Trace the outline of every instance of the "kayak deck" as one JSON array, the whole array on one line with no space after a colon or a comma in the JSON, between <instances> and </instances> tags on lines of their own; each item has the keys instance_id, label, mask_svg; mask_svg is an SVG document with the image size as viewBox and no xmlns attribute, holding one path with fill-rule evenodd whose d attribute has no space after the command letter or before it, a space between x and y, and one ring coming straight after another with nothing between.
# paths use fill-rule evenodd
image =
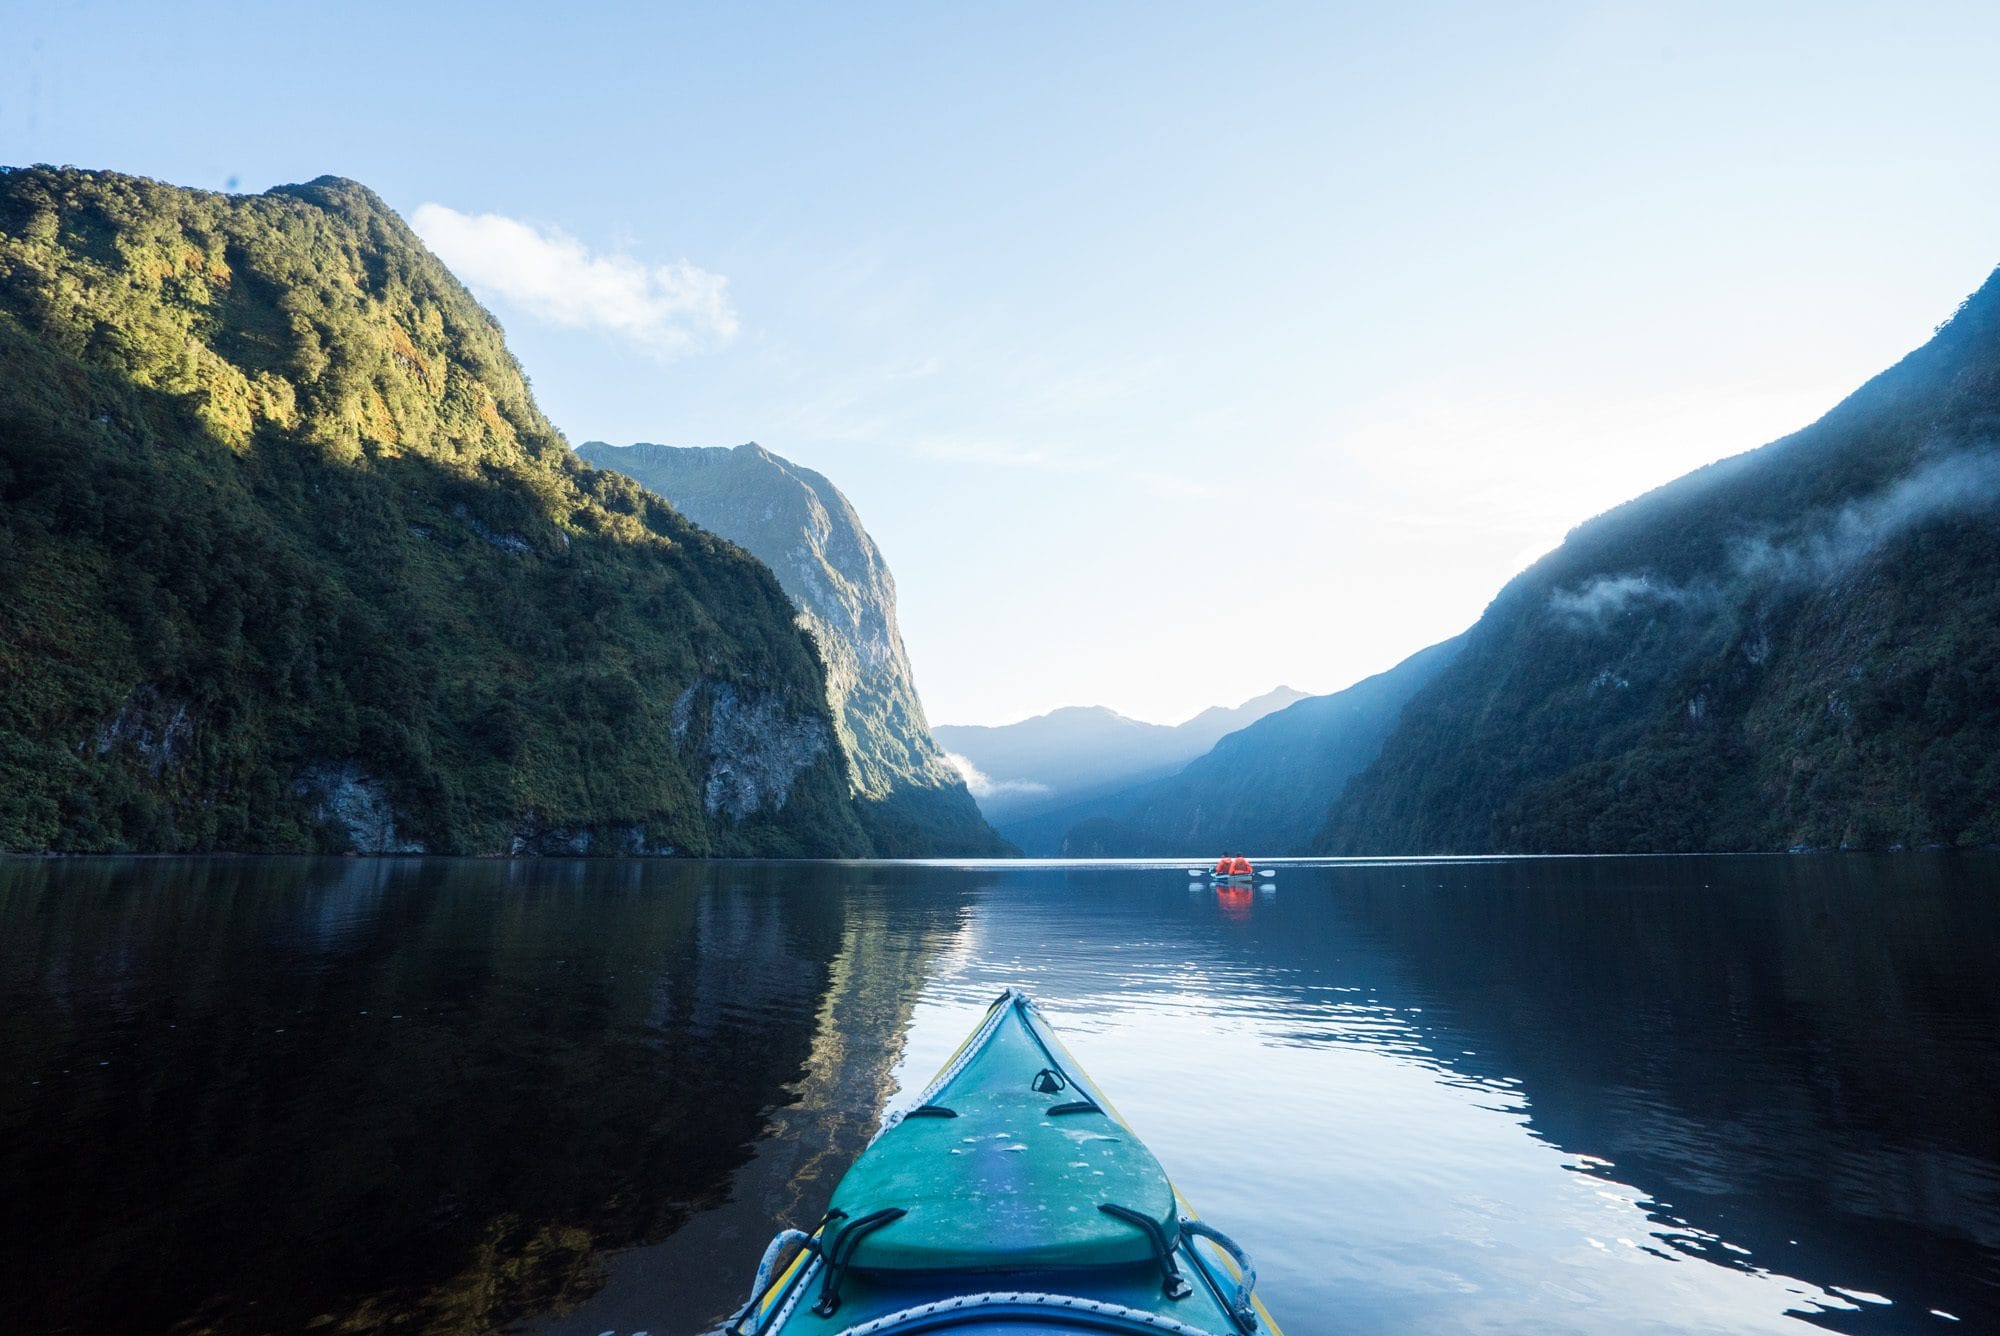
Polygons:
<instances>
[{"instance_id":1,"label":"kayak deck","mask_svg":"<svg viewBox=\"0 0 2000 1336\"><path fill-rule=\"evenodd\" d=\"M1195 1235L1218 1235L1193 1219L1156 1160L1070 1058L1026 995L1009 989L928 1088L888 1123L844 1177L813 1240L726 1329L733 1332L865 1336L924 1331L997 1332L1137 1331L1206 1334L1273 1330L1260 1306L1238 1291L1240 1270L1220 1247L1196 1246Z\"/></svg>"},{"instance_id":2,"label":"kayak deck","mask_svg":"<svg viewBox=\"0 0 2000 1336\"><path fill-rule=\"evenodd\" d=\"M836 1233L885 1209L904 1211L855 1240L849 1265L890 1270L1021 1271L1155 1262L1159 1254L1154 1234L1172 1231L1177 1215L1172 1187L1151 1153L1082 1088L1037 1033L1027 1008L996 1007L948 1080L882 1133L837 1187L831 1208Z\"/></svg>"}]
</instances>

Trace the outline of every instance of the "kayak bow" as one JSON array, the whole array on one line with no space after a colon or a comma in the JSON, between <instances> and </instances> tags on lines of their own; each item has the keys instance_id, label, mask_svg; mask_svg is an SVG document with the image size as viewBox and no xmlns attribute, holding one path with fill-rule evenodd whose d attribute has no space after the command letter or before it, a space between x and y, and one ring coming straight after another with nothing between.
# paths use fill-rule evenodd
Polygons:
<instances>
[{"instance_id":1,"label":"kayak bow","mask_svg":"<svg viewBox=\"0 0 2000 1336\"><path fill-rule=\"evenodd\" d=\"M1255 1274L1239 1247L1194 1215L1152 1155L1068 1054L1025 992L1009 988L922 1094L891 1117L839 1183L826 1216L811 1236L788 1229L767 1250L749 1301L722 1330L734 1336L892 1336L948 1330L965 1336L1142 1332L1198 1336L1244 1336L1277 1330L1253 1293Z\"/></svg>"}]
</instances>

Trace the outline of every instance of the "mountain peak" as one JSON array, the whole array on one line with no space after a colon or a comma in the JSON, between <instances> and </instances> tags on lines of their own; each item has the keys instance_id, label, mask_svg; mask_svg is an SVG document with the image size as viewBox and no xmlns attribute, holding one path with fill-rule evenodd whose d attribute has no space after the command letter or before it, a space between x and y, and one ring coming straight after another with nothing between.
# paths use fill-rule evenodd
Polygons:
<instances>
[{"instance_id":1,"label":"mountain peak","mask_svg":"<svg viewBox=\"0 0 2000 1336\"><path fill-rule=\"evenodd\" d=\"M1204 853L1220 847L1261 849L1265 854L1304 852L1341 787L1373 759L1394 725L1403 704L1449 662L1459 643L1455 640L1419 652L1395 667L1328 696L1311 697L1282 686L1252 701L1281 707L1230 733L1176 773L1018 819L1003 826L1003 833L1031 856L1118 856Z\"/></svg>"},{"instance_id":2,"label":"mountain peak","mask_svg":"<svg viewBox=\"0 0 2000 1336\"><path fill-rule=\"evenodd\" d=\"M869 848L836 748L823 670L771 572L727 544L713 542L631 481L581 468L538 408L494 320L372 190L336 176L253 195L190 190L117 173L42 168L0 173L0 546L9 590L0 683L0 849L522 852L859 853Z\"/></svg>"},{"instance_id":3,"label":"mountain peak","mask_svg":"<svg viewBox=\"0 0 2000 1336\"><path fill-rule=\"evenodd\" d=\"M879 853L896 856L998 853L1006 848L982 822L963 781L931 736L896 622L894 584L883 558L848 500L828 479L751 441L732 447L674 447L647 443L624 447L589 441L576 451L587 463L625 473L663 496L693 522L740 546L771 567L820 650L849 777Z\"/></svg>"},{"instance_id":4,"label":"mountain peak","mask_svg":"<svg viewBox=\"0 0 2000 1336\"><path fill-rule=\"evenodd\" d=\"M1179 728L1210 737L1212 741L1305 698L1307 694L1286 686L1280 686L1233 707L1215 706L1207 708L1183 723Z\"/></svg>"},{"instance_id":5,"label":"mountain peak","mask_svg":"<svg viewBox=\"0 0 2000 1336\"><path fill-rule=\"evenodd\" d=\"M948 751L965 758L994 784L981 799L989 819L1012 819L1172 772L1209 749L1222 738L1304 698L1304 694L1283 685L1234 707L1214 706L1175 726L1133 719L1103 705L1065 706L1008 725L941 725L933 731Z\"/></svg>"},{"instance_id":6,"label":"mountain peak","mask_svg":"<svg viewBox=\"0 0 2000 1336\"><path fill-rule=\"evenodd\" d=\"M263 198L295 198L352 219L378 219L386 222L393 221L400 240L415 237L399 215L371 189L356 181L336 175L322 175L307 182L275 186L263 193Z\"/></svg>"}]
</instances>

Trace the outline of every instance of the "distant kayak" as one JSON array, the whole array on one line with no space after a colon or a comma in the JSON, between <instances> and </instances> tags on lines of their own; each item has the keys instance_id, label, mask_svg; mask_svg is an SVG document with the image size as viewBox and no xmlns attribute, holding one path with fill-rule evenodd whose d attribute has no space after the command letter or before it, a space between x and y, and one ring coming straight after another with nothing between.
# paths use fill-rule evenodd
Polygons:
<instances>
[{"instance_id":1,"label":"distant kayak","mask_svg":"<svg viewBox=\"0 0 2000 1336\"><path fill-rule=\"evenodd\" d=\"M1140 1332L1200 1336L1241 1336L1278 1330L1253 1294L1255 1273L1237 1245L1194 1216L1157 1161L1068 1054L1027 995L1011 988L994 1002L979 1026L911 1105L892 1117L841 1180L826 1216L811 1236L788 1229L767 1250L748 1303L722 1331L735 1335L890 1336L948 1330L970 1336Z\"/></svg>"},{"instance_id":2,"label":"distant kayak","mask_svg":"<svg viewBox=\"0 0 2000 1336\"><path fill-rule=\"evenodd\" d=\"M1219 859L1206 874L1212 882L1220 884L1247 883L1275 875L1273 870L1267 869L1260 872L1247 858L1240 856L1226 856ZM1196 877L1203 875L1202 869L1189 869L1189 876Z\"/></svg>"}]
</instances>

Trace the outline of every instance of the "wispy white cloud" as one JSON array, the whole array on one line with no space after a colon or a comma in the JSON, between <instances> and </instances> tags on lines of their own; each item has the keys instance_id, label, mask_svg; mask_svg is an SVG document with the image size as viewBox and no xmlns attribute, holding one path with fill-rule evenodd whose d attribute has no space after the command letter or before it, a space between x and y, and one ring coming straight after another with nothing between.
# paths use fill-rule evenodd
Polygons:
<instances>
[{"instance_id":1,"label":"wispy white cloud","mask_svg":"<svg viewBox=\"0 0 2000 1336\"><path fill-rule=\"evenodd\" d=\"M1049 785L1027 780L1011 780L997 781L984 774L970 759L960 754L947 752L944 758L960 772L970 793L976 798L1011 797L1026 797L1050 792Z\"/></svg>"},{"instance_id":2,"label":"wispy white cloud","mask_svg":"<svg viewBox=\"0 0 2000 1336\"><path fill-rule=\"evenodd\" d=\"M1764 583L1824 583L1853 567L1908 530L1954 514L1990 510L2000 499L2000 451L1982 446L1933 457L1877 493L1849 501L1837 509L1807 514L1805 526L1781 535L1759 535L1732 544L1731 574ZM1686 587L1635 571L1598 577L1577 588L1552 591L1549 609L1580 629L1597 625L1635 605L1714 607L1723 604L1728 590L1714 577Z\"/></svg>"},{"instance_id":3,"label":"wispy white cloud","mask_svg":"<svg viewBox=\"0 0 2000 1336\"><path fill-rule=\"evenodd\" d=\"M1024 447L993 439L948 435L931 435L916 439L910 447L920 457L946 462L975 464L1011 468L1028 468L1051 472L1075 474L1089 471L1082 461L1057 455L1038 448Z\"/></svg>"},{"instance_id":4,"label":"wispy white cloud","mask_svg":"<svg viewBox=\"0 0 2000 1336\"><path fill-rule=\"evenodd\" d=\"M1212 493L1213 488L1179 475L1132 465L1122 459L1015 444L992 438L950 435L931 435L918 438L906 447L920 457L945 462L1010 469L1024 469L1069 476L1102 475L1117 476L1160 497L1198 497Z\"/></svg>"},{"instance_id":5,"label":"wispy white cloud","mask_svg":"<svg viewBox=\"0 0 2000 1336\"><path fill-rule=\"evenodd\" d=\"M2000 451L1985 446L1931 458L1877 494L1849 502L1818 527L1784 542L1761 537L1739 543L1735 556L1737 569L1745 575L1807 582L1826 580L1853 566L1905 531L1951 514L1990 510L2000 498Z\"/></svg>"},{"instance_id":6,"label":"wispy white cloud","mask_svg":"<svg viewBox=\"0 0 2000 1336\"><path fill-rule=\"evenodd\" d=\"M904 365L891 367L883 373L883 379L891 383L929 378L938 374L943 365L943 360L937 355L930 356Z\"/></svg>"},{"instance_id":7,"label":"wispy white cloud","mask_svg":"<svg viewBox=\"0 0 2000 1336\"><path fill-rule=\"evenodd\" d=\"M1657 581L1642 574L1627 573L1596 579L1579 589L1553 591L1549 600L1551 610L1576 625L1599 624L1607 618L1620 614L1635 603L1648 602L1675 604L1687 602L1693 597L1690 592L1669 582Z\"/></svg>"},{"instance_id":8,"label":"wispy white cloud","mask_svg":"<svg viewBox=\"0 0 2000 1336\"><path fill-rule=\"evenodd\" d=\"M464 214L441 204L425 203L412 214L413 227L436 254L476 291L497 297L537 317L565 327L596 329L623 336L661 358L672 359L725 346L738 333L740 321L729 295L727 278L684 261L651 265L628 255L595 253L574 237L497 214Z\"/></svg>"}]
</instances>

